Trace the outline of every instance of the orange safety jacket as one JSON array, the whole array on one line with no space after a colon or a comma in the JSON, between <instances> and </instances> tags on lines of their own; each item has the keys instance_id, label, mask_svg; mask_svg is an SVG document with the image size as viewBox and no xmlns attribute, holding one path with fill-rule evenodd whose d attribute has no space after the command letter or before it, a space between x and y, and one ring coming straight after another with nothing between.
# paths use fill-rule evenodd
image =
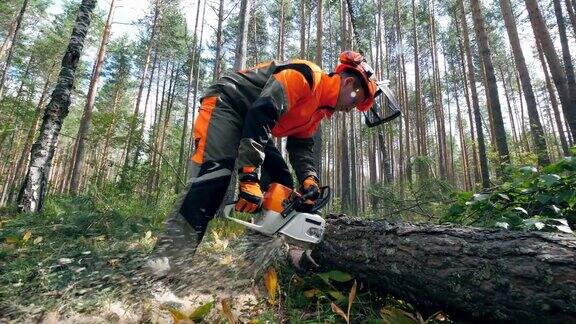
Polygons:
<instances>
[{"instance_id":1,"label":"orange safety jacket","mask_svg":"<svg viewBox=\"0 0 576 324\"><path fill-rule=\"evenodd\" d=\"M318 177L313 156L313 137L322 119L332 115L339 94L340 78L339 74L327 74L315 64L302 60L293 60L284 62L268 62L243 71L226 74L207 90L204 97L217 95L232 106L244 120L242 135L238 151L238 162L241 167L248 166L259 168L264 161L264 147L271 136L280 137L288 137L287 148L290 154L291 163L300 181L311 175Z\"/></svg>"}]
</instances>

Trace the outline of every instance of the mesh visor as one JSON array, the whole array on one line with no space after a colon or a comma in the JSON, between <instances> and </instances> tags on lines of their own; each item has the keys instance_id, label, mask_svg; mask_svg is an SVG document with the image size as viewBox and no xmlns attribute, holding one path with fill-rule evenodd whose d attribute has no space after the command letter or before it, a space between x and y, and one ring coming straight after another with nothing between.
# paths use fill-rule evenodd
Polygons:
<instances>
[{"instance_id":1,"label":"mesh visor","mask_svg":"<svg viewBox=\"0 0 576 324\"><path fill-rule=\"evenodd\" d=\"M365 122L368 127L374 127L392 120L400 116L401 114L399 105L393 93L387 85L388 82L380 81L376 83L378 87L375 97L374 104L368 111L364 112L365 118Z\"/></svg>"}]
</instances>

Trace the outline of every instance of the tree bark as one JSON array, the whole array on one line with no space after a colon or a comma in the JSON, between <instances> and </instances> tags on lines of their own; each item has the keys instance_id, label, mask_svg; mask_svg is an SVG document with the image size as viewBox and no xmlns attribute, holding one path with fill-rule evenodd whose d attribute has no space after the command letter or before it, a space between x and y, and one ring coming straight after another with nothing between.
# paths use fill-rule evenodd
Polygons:
<instances>
[{"instance_id":1,"label":"tree bark","mask_svg":"<svg viewBox=\"0 0 576 324\"><path fill-rule=\"evenodd\" d=\"M570 98L572 104L571 109L572 114L576 115L576 77L573 64L568 41L562 8L559 0L553 0L555 12L558 28L560 41L562 52L562 56L564 64L564 69L566 76L568 91ZM576 134L576 130L572 129L572 134ZM576 124L576 120L572 122Z\"/></svg>"},{"instance_id":2,"label":"tree bark","mask_svg":"<svg viewBox=\"0 0 576 324\"><path fill-rule=\"evenodd\" d=\"M27 136L21 153L15 168L13 176L10 180L8 187L12 190L19 185L15 185L16 181L21 181L21 173L22 173L29 157L27 153L29 152L31 144L34 139L40 118L46 98L48 93L49 87L52 81L51 78L52 74L50 72L47 77L38 103L35 110L34 120L33 121L30 128L28 130ZM9 198L9 201L13 201L16 195L12 194Z\"/></svg>"},{"instance_id":3,"label":"tree bark","mask_svg":"<svg viewBox=\"0 0 576 324\"><path fill-rule=\"evenodd\" d=\"M7 72L10 67L10 64L13 56L17 41L18 33L20 29L24 14L25 14L29 1L30 0L24 0L19 13L17 17L17 21L15 30L13 34L12 41L10 42L10 46L4 67L0 76L0 100L3 96L3 94L6 80L5 80Z\"/></svg>"},{"instance_id":4,"label":"tree bark","mask_svg":"<svg viewBox=\"0 0 576 324\"><path fill-rule=\"evenodd\" d=\"M574 34L573 36L576 38L576 16L574 10L574 9L571 5L570 0L565 0L565 2L569 16L573 30Z\"/></svg>"},{"instance_id":5,"label":"tree bark","mask_svg":"<svg viewBox=\"0 0 576 324\"><path fill-rule=\"evenodd\" d=\"M38 138L32 148L31 153L31 160L25 180L22 187L18 205L20 211L37 213L42 207L52 160L59 136L62 123L67 115L71 101L70 96L73 86L77 66L81 57L85 39L90 25L93 11L97 0L83 0L80 6L70 41L62 62L62 66L55 89L52 94L51 100L47 105Z\"/></svg>"},{"instance_id":6,"label":"tree bark","mask_svg":"<svg viewBox=\"0 0 576 324\"><path fill-rule=\"evenodd\" d=\"M108 41L111 33L112 20L114 15L115 4L115 0L111 0L108 14L101 41L100 46L94 66L84 109L83 115L80 121L79 130L77 136L78 142L75 156L73 158L73 166L70 187L70 192L75 195L78 194L82 171L84 164L85 147L91 123L93 110L97 93L98 84L104 60L107 50Z\"/></svg>"},{"instance_id":7,"label":"tree bark","mask_svg":"<svg viewBox=\"0 0 576 324\"><path fill-rule=\"evenodd\" d=\"M466 55L467 68L468 72L468 78L470 85L470 91L472 99L472 104L474 116L476 133L477 134L479 162L480 166L480 172L482 183L482 188L488 188L490 185L489 173L485 142L478 96L476 85L476 79L470 46L467 22L466 21L466 16L464 8L463 1L459 0L460 15L462 26L462 31L464 46L464 51Z\"/></svg>"},{"instance_id":8,"label":"tree bark","mask_svg":"<svg viewBox=\"0 0 576 324\"><path fill-rule=\"evenodd\" d=\"M420 68L418 36L416 16L416 7L415 0L412 0L412 15L414 44L413 42L414 50L414 63L415 85L415 106L416 118L417 140L417 152L418 156L423 156L427 154L426 141L426 132L424 112L421 108L422 99L421 94Z\"/></svg>"},{"instance_id":9,"label":"tree bark","mask_svg":"<svg viewBox=\"0 0 576 324\"><path fill-rule=\"evenodd\" d=\"M545 21L542 15L536 0L524 0L528 9L528 13L534 33L535 37L539 40L548 63L552 77L557 89L563 109L563 113L569 127L572 138L576 139L576 87L568 87L566 76L562 68L551 37Z\"/></svg>"},{"instance_id":10,"label":"tree bark","mask_svg":"<svg viewBox=\"0 0 576 324\"><path fill-rule=\"evenodd\" d=\"M305 6L305 0L301 0L300 3L300 30L299 28L300 34L300 58L302 59L306 59L306 27Z\"/></svg>"},{"instance_id":11,"label":"tree bark","mask_svg":"<svg viewBox=\"0 0 576 324\"><path fill-rule=\"evenodd\" d=\"M520 77L525 98L526 101L531 133L534 143L539 165L544 166L550 163L549 154L547 149L543 130L539 115L535 97L532 86L530 77L518 35L516 24L509 0L500 0L500 4L510 42L512 48L515 65Z\"/></svg>"},{"instance_id":12,"label":"tree bark","mask_svg":"<svg viewBox=\"0 0 576 324\"><path fill-rule=\"evenodd\" d=\"M0 46L0 62L3 60L7 53L7 52L11 45L18 25L18 13L15 12L13 15L13 19L9 27L7 32L6 37L2 43L2 46ZM0 68L3 68L3 65L0 64Z\"/></svg>"},{"instance_id":13,"label":"tree bark","mask_svg":"<svg viewBox=\"0 0 576 324\"><path fill-rule=\"evenodd\" d=\"M323 46L322 48L323 37L322 16L323 2L322 0L318 0L317 5L317 17L316 50L316 58L315 63L322 69ZM314 141L313 151L314 157L316 163L317 173L320 178L322 173L323 163L322 159L323 141L323 132L322 125L319 125L317 130L313 137Z\"/></svg>"},{"instance_id":14,"label":"tree bark","mask_svg":"<svg viewBox=\"0 0 576 324\"><path fill-rule=\"evenodd\" d=\"M201 67L197 65L195 70L194 68L196 60L196 55L199 47L197 43L197 31L201 4L200 0L197 4L197 8L194 28L193 43L191 49L190 62L190 66L187 80L187 84L185 108L182 136L181 137L179 152L179 157L178 174L179 176L183 174L183 166L186 143L188 123L189 118L190 102L190 97L192 89L191 90L194 76L194 71L199 69ZM179 193L181 187L178 180L176 181L175 188L177 193ZM244 40L248 39L245 34ZM245 59L245 51L244 53L244 61ZM251 0L244 0L249 1ZM247 23L246 28L247 30Z\"/></svg>"},{"instance_id":15,"label":"tree bark","mask_svg":"<svg viewBox=\"0 0 576 324\"><path fill-rule=\"evenodd\" d=\"M558 103L552 82L550 76L547 64L539 41L536 41L536 45L538 53L539 59L541 63L545 78L546 86L547 91L549 96L551 105L553 110L556 126L558 130L560 142L562 149L562 153L566 156L570 155L568 144L566 140L566 136L560 114Z\"/></svg>"},{"instance_id":16,"label":"tree bark","mask_svg":"<svg viewBox=\"0 0 576 324\"><path fill-rule=\"evenodd\" d=\"M239 16L239 28L238 37L236 45L236 53L234 66L234 70L238 71L246 68L246 55L247 51L248 29L250 18L252 11L252 0L241 0L241 4Z\"/></svg>"},{"instance_id":17,"label":"tree bark","mask_svg":"<svg viewBox=\"0 0 576 324\"><path fill-rule=\"evenodd\" d=\"M224 0L220 0L219 4L218 17L218 25L216 33L216 47L215 60L213 76L213 81L218 80L221 74L222 70L221 64L222 56L222 29L224 17Z\"/></svg>"},{"instance_id":18,"label":"tree bark","mask_svg":"<svg viewBox=\"0 0 576 324\"><path fill-rule=\"evenodd\" d=\"M154 16L152 24L152 28L143 67L134 110L133 116L130 122L130 127L128 133L128 138L124 154L124 161L122 169L122 173L124 174L128 167L133 143L133 134L136 128L139 116L140 109L140 105L144 88L149 65L153 48L161 11L161 4L160 0L156 0L154 10ZM135 155L134 159L135 161L139 158Z\"/></svg>"},{"instance_id":19,"label":"tree bark","mask_svg":"<svg viewBox=\"0 0 576 324\"><path fill-rule=\"evenodd\" d=\"M510 157L502 115L496 78L494 72L485 24L482 14L479 0L471 0L474 25L482 63L484 67L484 71L486 79L487 95L489 99L490 109L493 124L492 125L494 132L494 137L499 158L500 165L498 167L499 170L503 170L503 166L510 163Z\"/></svg>"},{"instance_id":20,"label":"tree bark","mask_svg":"<svg viewBox=\"0 0 576 324\"><path fill-rule=\"evenodd\" d=\"M540 232L513 232L502 230L435 225L392 224L382 220L373 221L345 217L328 220L324 240L313 250L312 257L325 269L341 269L377 291L392 294L431 311L443 310L452 314L480 322L535 322L566 323L576 321L576 242L574 235Z\"/></svg>"},{"instance_id":21,"label":"tree bark","mask_svg":"<svg viewBox=\"0 0 576 324\"><path fill-rule=\"evenodd\" d=\"M190 136L189 140L187 153L187 157L191 157L191 153L194 149L193 144L194 146L194 136L195 114L195 110L194 105L196 104L200 79L199 74L201 69L199 68L196 71L194 92L193 97L192 118L192 122ZM202 24L200 32L200 38L198 52L201 53L202 49L202 45L205 21L206 0L204 1L204 5L202 13ZM185 172L185 179L187 182L189 177L188 173L190 168L191 158L187 158L187 164ZM200 61L200 53L197 57L197 66L199 67Z\"/></svg>"}]
</instances>

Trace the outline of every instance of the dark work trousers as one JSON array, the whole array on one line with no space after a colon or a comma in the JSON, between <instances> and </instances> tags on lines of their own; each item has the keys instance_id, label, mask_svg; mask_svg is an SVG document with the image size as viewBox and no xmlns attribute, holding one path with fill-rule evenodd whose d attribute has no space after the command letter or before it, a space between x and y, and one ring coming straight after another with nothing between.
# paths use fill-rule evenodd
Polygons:
<instances>
[{"instance_id":1,"label":"dark work trousers","mask_svg":"<svg viewBox=\"0 0 576 324\"><path fill-rule=\"evenodd\" d=\"M221 204L232 177L232 172L235 172L235 162L243 128L243 117L236 112L233 107L219 97L207 97L202 100L199 114L194 130L195 151L192 157L192 170L187 192L180 208L180 213L196 232L199 243L204 235L209 222L214 216ZM287 165L281 154L270 138L264 149L265 157L262 167L262 180L263 188L266 188L269 183L276 182L288 187L294 188L293 180Z\"/></svg>"}]
</instances>

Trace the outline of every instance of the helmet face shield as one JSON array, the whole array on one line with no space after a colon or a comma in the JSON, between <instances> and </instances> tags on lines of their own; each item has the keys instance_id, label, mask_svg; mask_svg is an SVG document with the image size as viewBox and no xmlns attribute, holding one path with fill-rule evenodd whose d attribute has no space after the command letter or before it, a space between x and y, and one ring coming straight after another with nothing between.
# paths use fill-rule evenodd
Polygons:
<instances>
[{"instance_id":1,"label":"helmet face shield","mask_svg":"<svg viewBox=\"0 0 576 324\"><path fill-rule=\"evenodd\" d=\"M401 114L399 105L393 93L385 81L376 82L378 88L374 100L374 105L368 110L364 112L365 118L365 122L368 127L374 127L392 120L400 116Z\"/></svg>"}]
</instances>

